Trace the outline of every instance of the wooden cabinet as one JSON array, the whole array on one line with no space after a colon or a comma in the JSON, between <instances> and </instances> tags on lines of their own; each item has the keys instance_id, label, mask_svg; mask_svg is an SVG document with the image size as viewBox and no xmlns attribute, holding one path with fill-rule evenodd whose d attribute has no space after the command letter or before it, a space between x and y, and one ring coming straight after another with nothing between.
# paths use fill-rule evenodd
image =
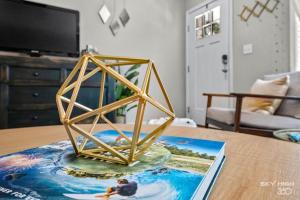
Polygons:
<instances>
[{"instance_id":1,"label":"wooden cabinet","mask_svg":"<svg viewBox=\"0 0 300 200\"><path fill-rule=\"evenodd\" d=\"M30 57L25 55L8 53L0 53L0 128L10 128L34 126L60 124L55 100L55 96L60 86L74 67L77 60L73 58L49 57ZM99 94L99 86L101 78L99 73L83 83L79 93L77 101L91 108L96 108L98 104ZM114 101L114 80L108 77L106 81L104 101L104 105ZM113 112L106 116L112 121L114 120ZM79 110L74 110L75 115L81 113ZM93 66L89 66L87 70L91 70ZM70 96L72 94L67 92L66 96Z\"/></svg>"}]
</instances>

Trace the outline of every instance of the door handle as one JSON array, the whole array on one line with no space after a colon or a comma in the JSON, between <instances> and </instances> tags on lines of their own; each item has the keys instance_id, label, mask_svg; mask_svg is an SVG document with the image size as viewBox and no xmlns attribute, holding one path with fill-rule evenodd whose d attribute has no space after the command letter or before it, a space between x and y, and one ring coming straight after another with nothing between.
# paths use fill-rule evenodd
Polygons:
<instances>
[{"instance_id":1,"label":"door handle","mask_svg":"<svg viewBox=\"0 0 300 200\"><path fill-rule=\"evenodd\" d=\"M226 67L228 63L228 55L227 54L223 54L221 60L222 58L222 63L224 67L222 70L222 72L226 74L228 71L227 67Z\"/></svg>"},{"instance_id":2,"label":"door handle","mask_svg":"<svg viewBox=\"0 0 300 200\"><path fill-rule=\"evenodd\" d=\"M223 54L222 57L222 61L223 65L227 65L228 63L228 55L227 54Z\"/></svg>"},{"instance_id":3,"label":"door handle","mask_svg":"<svg viewBox=\"0 0 300 200\"><path fill-rule=\"evenodd\" d=\"M225 69L222 69L223 74L224 73L227 73L228 71L228 70L224 68Z\"/></svg>"}]
</instances>

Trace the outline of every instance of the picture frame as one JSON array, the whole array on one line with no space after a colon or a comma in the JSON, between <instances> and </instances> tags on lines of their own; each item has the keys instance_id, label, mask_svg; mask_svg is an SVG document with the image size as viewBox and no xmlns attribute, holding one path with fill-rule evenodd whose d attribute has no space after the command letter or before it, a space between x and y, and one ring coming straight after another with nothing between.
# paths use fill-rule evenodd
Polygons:
<instances>
[{"instance_id":1,"label":"picture frame","mask_svg":"<svg viewBox=\"0 0 300 200\"><path fill-rule=\"evenodd\" d=\"M104 24L108 21L111 15L111 14L107 6L105 5L107 4L103 4L101 8L100 8L98 13L100 17L100 18Z\"/></svg>"},{"instance_id":2,"label":"picture frame","mask_svg":"<svg viewBox=\"0 0 300 200\"><path fill-rule=\"evenodd\" d=\"M130 18L128 11L124 8L121 13L120 12L119 18L123 26L125 27L125 25L129 22Z\"/></svg>"},{"instance_id":3,"label":"picture frame","mask_svg":"<svg viewBox=\"0 0 300 200\"><path fill-rule=\"evenodd\" d=\"M109 26L111 31L114 36L116 36L118 33L121 27L119 22L117 21L119 20L116 20L112 21L112 22Z\"/></svg>"}]
</instances>

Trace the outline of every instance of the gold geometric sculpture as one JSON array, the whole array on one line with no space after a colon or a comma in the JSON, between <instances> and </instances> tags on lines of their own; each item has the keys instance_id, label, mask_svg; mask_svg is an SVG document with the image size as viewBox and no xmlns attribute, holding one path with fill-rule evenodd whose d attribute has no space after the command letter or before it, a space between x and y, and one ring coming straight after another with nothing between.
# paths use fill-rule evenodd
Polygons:
<instances>
[{"instance_id":1,"label":"gold geometric sculpture","mask_svg":"<svg viewBox=\"0 0 300 200\"><path fill-rule=\"evenodd\" d=\"M56 97L56 101L58 108L61 123L63 124L70 139L76 154L95 159L105 160L104 161L127 165L139 159L173 121L175 117L174 112L166 91L163 86L155 65L151 60L147 59L132 58L101 55L95 55L88 53L80 58L78 62L57 93ZM105 115L106 114L134 102L138 102L137 111L132 137L128 137L117 125L112 123ZM99 102L98 107L94 109L88 107L77 102L78 93L83 83L98 73L101 74ZM146 105L148 102L158 109L166 114L169 118L166 122L159 126L143 138L140 138L140 134ZM110 76L127 87L135 93L131 96L103 106L103 104L106 76ZM100 118L108 124L122 137L126 140L126 144L116 146L112 146L102 141L93 135L93 131ZM146 63L147 68L141 89L131 82L115 70L113 67L118 66L125 66ZM150 79L151 75L155 77L161 90L167 105L166 108L149 95ZM93 122L89 130L85 130L77 124L89 118L93 118ZM85 112L76 116L72 113L75 107ZM89 63L93 64L96 67L91 71L87 71L87 67ZM86 147L88 141L94 142L94 148ZM70 98L66 97L67 92L71 92ZM78 141L78 135L84 140Z\"/></svg>"}]
</instances>

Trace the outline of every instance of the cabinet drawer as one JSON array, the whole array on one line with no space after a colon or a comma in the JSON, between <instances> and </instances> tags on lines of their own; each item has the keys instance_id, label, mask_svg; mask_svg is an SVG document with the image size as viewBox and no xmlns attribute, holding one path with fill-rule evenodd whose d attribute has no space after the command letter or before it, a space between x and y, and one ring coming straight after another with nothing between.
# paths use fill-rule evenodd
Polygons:
<instances>
[{"instance_id":1,"label":"cabinet drawer","mask_svg":"<svg viewBox=\"0 0 300 200\"><path fill-rule=\"evenodd\" d=\"M18 86L12 86L9 91L10 95L9 102L10 105L25 104L56 104L56 99L55 101L56 94L59 89L58 87L48 87L36 86L30 87L24 86L26 87ZM100 94L99 88L81 87L78 94L76 101L77 102L94 109L98 107L99 92ZM104 106L107 102L107 88L105 91L103 102ZM65 95L68 98L70 98L72 93L70 92Z\"/></svg>"},{"instance_id":2,"label":"cabinet drawer","mask_svg":"<svg viewBox=\"0 0 300 200\"><path fill-rule=\"evenodd\" d=\"M34 87L11 86L9 92L9 103L10 105L19 104L30 104L41 103L46 104L55 103L55 97L57 92L59 88L57 87L50 87L32 86Z\"/></svg>"},{"instance_id":3,"label":"cabinet drawer","mask_svg":"<svg viewBox=\"0 0 300 200\"><path fill-rule=\"evenodd\" d=\"M32 111L27 111L9 112L8 115L8 122L9 120L8 126L9 128L16 127L36 126L47 125L60 124L58 112L55 110L36 110Z\"/></svg>"},{"instance_id":4,"label":"cabinet drawer","mask_svg":"<svg viewBox=\"0 0 300 200\"><path fill-rule=\"evenodd\" d=\"M37 68L35 69L31 68L15 67L11 67L10 70L10 79L11 81L24 80L46 81L48 81L60 83L60 70L56 69L41 69Z\"/></svg>"}]
</instances>

